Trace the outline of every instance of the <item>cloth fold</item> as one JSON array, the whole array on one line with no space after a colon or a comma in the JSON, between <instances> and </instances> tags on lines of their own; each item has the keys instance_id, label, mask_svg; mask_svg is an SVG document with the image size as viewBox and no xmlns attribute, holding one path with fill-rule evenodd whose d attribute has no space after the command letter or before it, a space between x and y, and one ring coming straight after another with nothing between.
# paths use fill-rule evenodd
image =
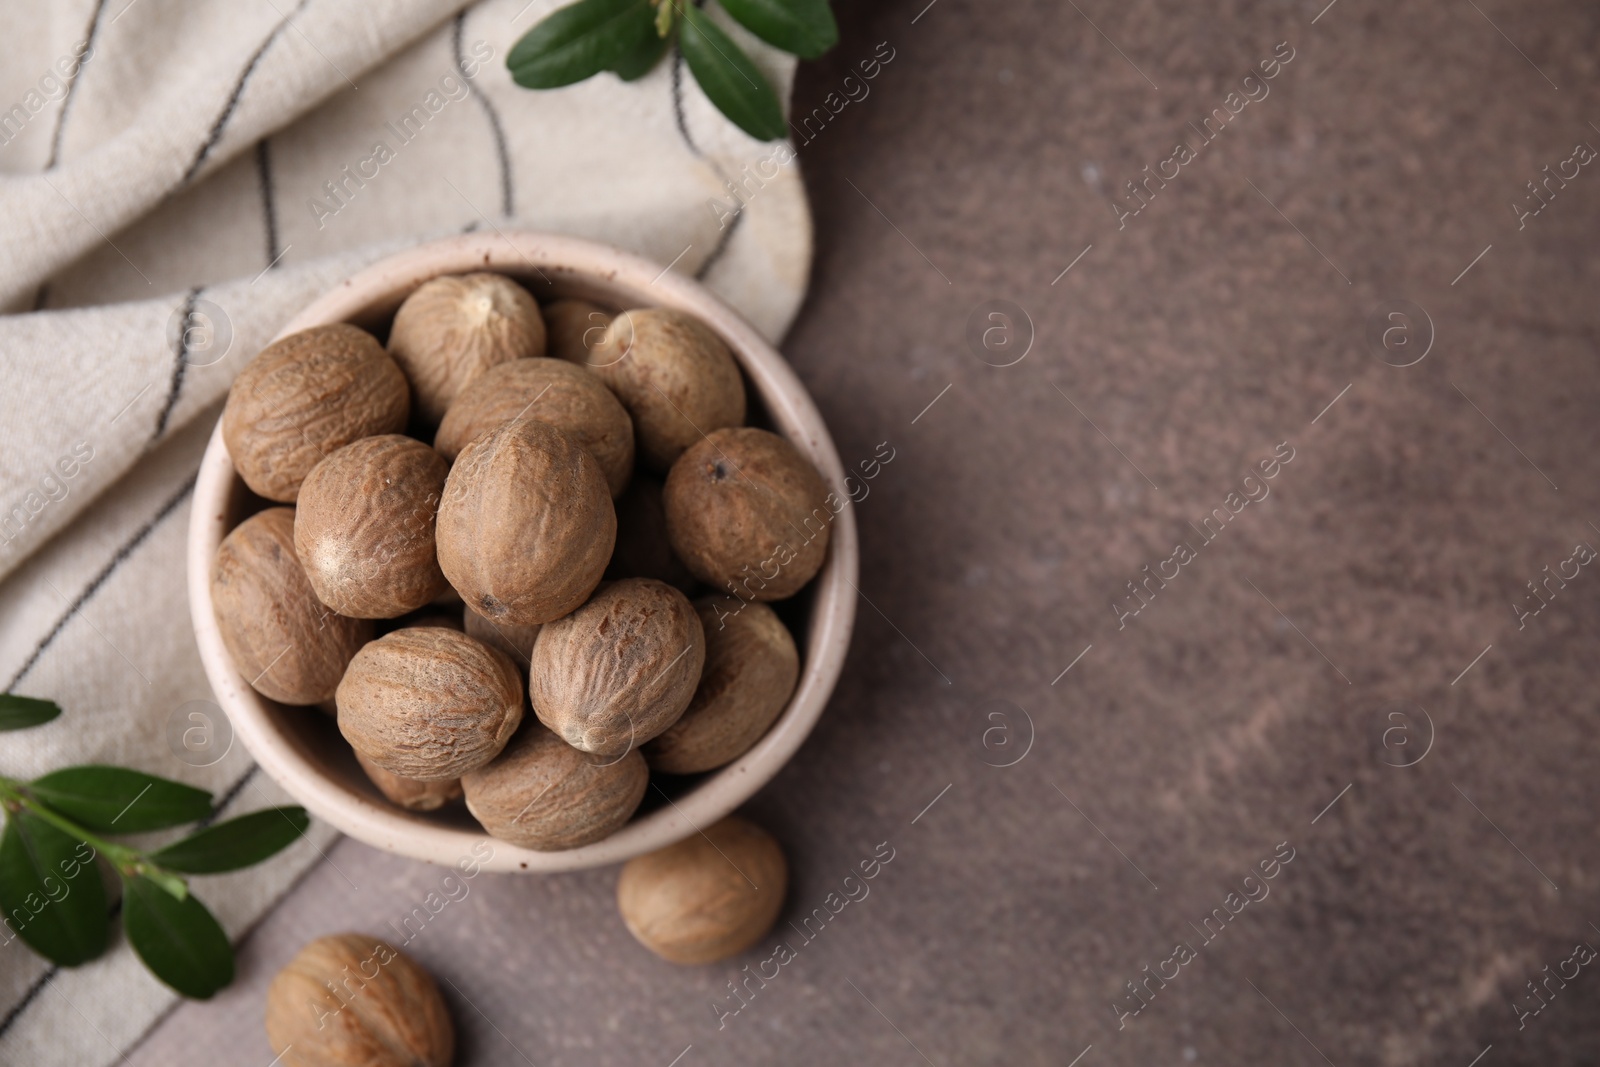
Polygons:
<instances>
[{"instance_id":1,"label":"cloth fold","mask_svg":"<svg viewBox=\"0 0 1600 1067\"><path fill-rule=\"evenodd\" d=\"M226 816L288 800L232 745L195 654L182 575L190 490L200 454L232 377L299 308L359 267L418 241L468 230L531 227L608 241L700 278L776 341L803 298L811 251L810 217L791 149L754 142L716 112L672 53L638 83L604 75L562 90L533 93L512 84L503 59L516 39L558 4L555 0L490 0L464 7L448 0L259 0L223 5L174 0L66 0L0 9L0 362L0 676L8 690L57 700L65 713L53 724L0 737L0 773L26 778L69 763L118 762L214 790ZM103 959L60 973L14 940L0 950L0 1063L113 1063L173 1000L119 938ZM333 832L316 824L294 849L239 875L195 879L197 893L237 937L323 852ZM787 98L794 61L758 42L709 8ZM212 745L197 753L178 738L202 721Z\"/></svg>"}]
</instances>

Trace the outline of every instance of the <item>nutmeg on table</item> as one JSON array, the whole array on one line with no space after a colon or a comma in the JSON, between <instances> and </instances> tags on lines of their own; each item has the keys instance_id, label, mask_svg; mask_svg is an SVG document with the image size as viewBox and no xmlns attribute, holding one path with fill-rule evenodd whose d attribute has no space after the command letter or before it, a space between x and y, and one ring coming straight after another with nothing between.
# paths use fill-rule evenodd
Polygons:
<instances>
[{"instance_id":1,"label":"nutmeg on table","mask_svg":"<svg viewBox=\"0 0 1600 1067\"><path fill-rule=\"evenodd\" d=\"M388 804L429 813L460 796L488 833L526 848L579 848L618 830L637 811L651 774L700 774L739 759L778 721L799 677L799 653L781 618L763 603L795 595L826 559L831 516L826 483L799 450L775 432L744 425L748 407L740 368L724 340L694 316L672 308L609 309L572 297L541 306L513 278L481 272L426 281L399 306L384 345L356 325L319 326L273 342L238 375L225 408L222 434L241 478L258 495L287 505L251 515L224 539L213 569L213 597L223 639L242 677L271 700L307 706L335 698L338 727ZM702 581L713 594L690 604Z\"/></svg>"},{"instance_id":2,"label":"nutmeg on table","mask_svg":"<svg viewBox=\"0 0 1600 1067\"><path fill-rule=\"evenodd\" d=\"M455 1055L455 1028L436 981L416 960L383 940L356 932L321 937L304 946L275 976L268 990L265 1017L268 1039L285 1067L449 1067ZM768 933L784 907L789 866L780 845L767 831L739 816L729 816L676 844L633 859L622 867L616 887L617 906L625 927L640 944L667 962L686 965L713 963L752 948ZM545 733L520 735L507 752L516 767L505 775L488 768L466 777L468 802L487 824L498 825L518 804L533 808L534 816L520 829L537 848L552 840L594 840L621 825L644 789L646 773L637 751L606 767ZM503 826L521 826L522 818L513 815ZM546 800L551 791L566 795Z\"/></svg>"},{"instance_id":3,"label":"nutmeg on table","mask_svg":"<svg viewBox=\"0 0 1600 1067\"><path fill-rule=\"evenodd\" d=\"M731 816L676 844L629 861L623 868L617 886L618 907L628 929L640 943L671 963L696 964L713 962L749 949L767 933L780 913L787 890L788 869L783 852L771 834L743 818Z\"/></svg>"},{"instance_id":4,"label":"nutmeg on table","mask_svg":"<svg viewBox=\"0 0 1600 1067\"><path fill-rule=\"evenodd\" d=\"M268 990L265 1022L268 1038L284 1067L450 1067L454 1060L455 1028L433 977L412 958L382 940L362 934L348 933L319 938L305 946L274 978Z\"/></svg>"}]
</instances>

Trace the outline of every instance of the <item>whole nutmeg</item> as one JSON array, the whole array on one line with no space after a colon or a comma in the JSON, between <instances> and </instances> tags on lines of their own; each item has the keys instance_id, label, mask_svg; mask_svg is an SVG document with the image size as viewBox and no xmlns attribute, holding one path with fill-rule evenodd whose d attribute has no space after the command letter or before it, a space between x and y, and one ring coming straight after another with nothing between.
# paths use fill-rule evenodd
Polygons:
<instances>
[{"instance_id":1,"label":"whole nutmeg","mask_svg":"<svg viewBox=\"0 0 1600 1067\"><path fill-rule=\"evenodd\" d=\"M787 865L781 848L771 834L740 817L731 816L672 846L630 860L622 869L617 888L618 906L627 928L640 943L669 962L684 964L708 963L730 957L754 945L773 925L782 907L787 887Z\"/></svg>"},{"instance_id":2,"label":"whole nutmeg","mask_svg":"<svg viewBox=\"0 0 1600 1067\"><path fill-rule=\"evenodd\" d=\"M443 999L431 975L408 956L378 938L348 933L319 938L304 947L274 978L267 994L265 1024L268 1038L283 1067L450 1067L455 1051L454 1027Z\"/></svg>"},{"instance_id":3,"label":"whole nutmeg","mask_svg":"<svg viewBox=\"0 0 1600 1067\"><path fill-rule=\"evenodd\" d=\"M436 526L438 556L443 572L471 609L493 621L531 627L561 617L581 605L601 579L615 542L616 520L608 487L597 460L567 432L537 421L518 420L479 437L462 450L448 476Z\"/></svg>"},{"instance_id":4,"label":"whole nutmeg","mask_svg":"<svg viewBox=\"0 0 1600 1067\"><path fill-rule=\"evenodd\" d=\"M588 362L589 354L599 342L612 317L610 312L587 300L568 298L553 301L543 306L542 311L547 330L547 354L551 357L578 363Z\"/></svg>"},{"instance_id":5,"label":"whole nutmeg","mask_svg":"<svg viewBox=\"0 0 1600 1067\"><path fill-rule=\"evenodd\" d=\"M350 324L316 326L273 342L244 367L230 389L222 417L222 435L237 472L253 492L272 501L295 502L303 479L323 457L354 440L371 435L398 432L405 427L410 409L410 391L402 371L370 334Z\"/></svg>"},{"instance_id":6,"label":"whole nutmeg","mask_svg":"<svg viewBox=\"0 0 1600 1067\"><path fill-rule=\"evenodd\" d=\"M295 518L295 547L318 599L341 614L361 618L393 618L429 604L447 588L435 551L435 515L449 468L443 457L425 444L397 433L362 438L330 454L313 468L302 486Z\"/></svg>"},{"instance_id":7,"label":"whole nutmeg","mask_svg":"<svg viewBox=\"0 0 1600 1067\"><path fill-rule=\"evenodd\" d=\"M837 499L808 460L787 439L757 428L733 428L716 431L684 453L667 477L664 502L669 539L674 550L696 576L719 590L749 600L776 601L793 595L815 575L824 561L835 512L829 502Z\"/></svg>"},{"instance_id":8,"label":"whole nutmeg","mask_svg":"<svg viewBox=\"0 0 1600 1067\"><path fill-rule=\"evenodd\" d=\"M545 327L537 304L527 290L503 275L483 272L434 278L416 289L401 305L394 318L389 339L389 352L409 379L415 392L418 414L430 425L437 425L461 389L492 367L511 360L544 355L546 340Z\"/></svg>"},{"instance_id":9,"label":"whole nutmeg","mask_svg":"<svg viewBox=\"0 0 1600 1067\"><path fill-rule=\"evenodd\" d=\"M625 491L615 501L617 524L616 544L605 574L607 580L635 577L656 578L688 594L698 585L697 580L673 551L667 537L665 515L662 499L663 482L650 475L637 472Z\"/></svg>"},{"instance_id":10,"label":"whole nutmeg","mask_svg":"<svg viewBox=\"0 0 1600 1067\"><path fill-rule=\"evenodd\" d=\"M373 623L337 615L318 600L294 549L295 510L279 506L258 513L236 526L219 545L212 565L210 585L214 611L223 642L240 674L262 695L285 704L312 705L332 697L351 659L373 635Z\"/></svg>"},{"instance_id":11,"label":"whole nutmeg","mask_svg":"<svg viewBox=\"0 0 1600 1067\"><path fill-rule=\"evenodd\" d=\"M634 419L637 448L645 463L658 471L666 471L684 450L715 429L743 424L746 412L746 398L739 369L727 345L709 327L688 313L668 308L627 310L614 317L586 362L617 395Z\"/></svg>"},{"instance_id":12,"label":"whole nutmeg","mask_svg":"<svg viewBox=\"0 0 1600 1067\"><path fill-rule=\"evenodd\" d=\"M616 759L605 759L575 750L543 727L529 723L494 761L462 777L467 807L489 834L518 846L547 851L571 849L603 839L625 824L639 805L648 784L648 768L637 750Z\"/></svg>"},{"instance_id":13,"label":"whole nutmeg","mask_svg":"<svg viewBox=\"0 0 1600 1067\"><path fill-rule=\"evenodd\" d=\"M648 743L642 751L653 770L676 774L690 774L713 769L734 760L756 743L783 711L799 677L799 656L794 640L774 611L763 603L741 601L733 597L711 596L694 602L706 636L706 659L699 684L688 708L674 725Z\"/></svg>"},{"instance_id":14,"label":"whole nutmeg","mask_svg":"<svg viewBox=\"0 0 1600 1067\"><path fill-rule=\"evenodd\" d=\"M347 741L373 764L403 777L426 781L456 778L497 756L523 719L522 687L518 670L508 657L453 629L407 626L366 644L350 663L336 693L338 727Z\"/></svg>"},{"instance_id":15,"label":"whole nutmeg","mask_svg":"<svg viewBox=\"0 0 1600 1067\"><path fill-rule=\"evenodd\" d=\"M532 649L540 629L540 625L520 626L506 622L494 622L469 608L464 611L464 629L468 635L508 655L519 667L525 667L531 660Z\"/></svg>"},{"instance_id":16,"label":"whole nutmeg","mask_svg":"<svg viewBox=\"0 0 1600 1067\"><path fill-rule=\"evenodd\" d=\"M586 367L556 359L537 358L512 361L492 368L462 390L446 414L435 439L435 446L446 459L453 461L465 445L482 434L519 418L533 419L567 431L599 461L613 498L622 492L630 478L634 461L634 432L631 418L612 392Z\"/></svg>"},{"instance_id":17,"label":"whole nutmeg","mask_svg":"<svg viewBox=\"0 0 1600 1067\"><path fill-rule=\"evenodd\" d=\"M539 720L570 745L585 752L615 756L637 747L670 727L688 706L700 677L705 656L705 639L693 606L680 591L653 579L628 579L607 585L577 611L543 626L535 643L529 677L529 696Z\"/></svg>"},{"instance_id":18,"label":"whole nutmeg","mask_svg":"<svg viewBox=\"0 0 1600 1067\"><path fill-rule=\"evenodd\" d=\"M425 781L407 778L391 773L373 763L359 752L355 752L356 760L368 778L389 801L408 810L417 811L433 811L462 796L462 787L458 778Z\"/></svg>"}]
</instances>

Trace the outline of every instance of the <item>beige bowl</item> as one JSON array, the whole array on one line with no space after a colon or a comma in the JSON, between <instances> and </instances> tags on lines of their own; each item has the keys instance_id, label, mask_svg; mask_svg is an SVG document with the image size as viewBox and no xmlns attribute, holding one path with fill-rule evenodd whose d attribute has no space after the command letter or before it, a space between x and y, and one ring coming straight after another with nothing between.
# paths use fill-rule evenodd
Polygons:
<instances>
[{"instance_id":1,"label":"beige bowl","mask_svg":"<svg viewBox=\"0 0 1600 1067\"><path fill-rule=\"evenodd\" d=\"M520 848L485 835L463 810L446 817L416 815L385 802L357 765L330 718L313 708L283 707L259 695L238 672L221 639L210 596L209 571L217 545L252 505L223 443L219 422L203 458L195 491L188 545L189 599L199 652L218 701L237 735L266 772L311 813L360 841L404 856L450 866L467 857L494 871L558 871L612 864L675 843L733 811L774 776L802 744L820 716L841 671L854 621L859 549L853 511L848 506L835 518L828 557L816 580L802 594L796 636L805 657L797 689L785 711L761 741L741 758L667 798L652 787L643 813L604 841L568 851L543 852ZM819 412L787 363L743 318L697 282L632 254L594 242L528 231L471 234L432 242L385 259L340 283L285 325L279 337L319 324L345 321L380 330L408 293L435 276L487 268L516 277L542 299L572 295L614 307L671 306L696 314L730 345L752 388L752 410L765 409L770 425L809 457L841 499L848 499L841 462Z\"/></svg>"}]
</instances>

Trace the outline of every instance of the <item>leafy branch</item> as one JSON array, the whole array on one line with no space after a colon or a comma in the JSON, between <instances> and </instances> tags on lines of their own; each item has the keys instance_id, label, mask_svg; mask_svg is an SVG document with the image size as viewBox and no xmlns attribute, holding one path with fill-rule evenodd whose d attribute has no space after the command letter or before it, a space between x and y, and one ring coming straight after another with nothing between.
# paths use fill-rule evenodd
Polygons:
<instances>
[{"instance_id":1,"label":"leafy branch","mask_svg":"<svg viewBox=\"0 0 1600 1067\"><path fill-rule=\"evenodd\" d=\"M579 0L552 13L521 38L508 55L507 64L514 80L525 88L546 89L570 85L609 70L628 82L644 76L655 66L675 38L691 73L713 104L745 132L760 140L780 140L787 132L782 107L775 91L747 54L694 3L683 0ZM820 56L838 42L838 29L827 0L718 0L729 16L759 39L806 60Z\"/></svg>"},{"instance_id":2,"label":"leafy branch","mask_svg":"<svg viewBox=\"0 0 1600 1067\"><path fill-rule=\"evenodd\" d=\"M182 995L204 1000L227 985L233 978L233 948L217 920L190 891L185 875L220 873L256 864L291 844L310 824L300 807L271 808L205 827L165 847L149 852L107 839L118 835L149 832L209 819L213 814L210 792L127 768L87 764L60 769L28 782L0 776L0 808L6 815L0 841L0 948L18 938L58 966L77 966L100 956L107 947L111 922L99 859L115 871L123 887L121 918L128 940L149 970ZM53 702L0 693L0 732L49 723L61 713Z\"/></svg>"}]
</instances>

